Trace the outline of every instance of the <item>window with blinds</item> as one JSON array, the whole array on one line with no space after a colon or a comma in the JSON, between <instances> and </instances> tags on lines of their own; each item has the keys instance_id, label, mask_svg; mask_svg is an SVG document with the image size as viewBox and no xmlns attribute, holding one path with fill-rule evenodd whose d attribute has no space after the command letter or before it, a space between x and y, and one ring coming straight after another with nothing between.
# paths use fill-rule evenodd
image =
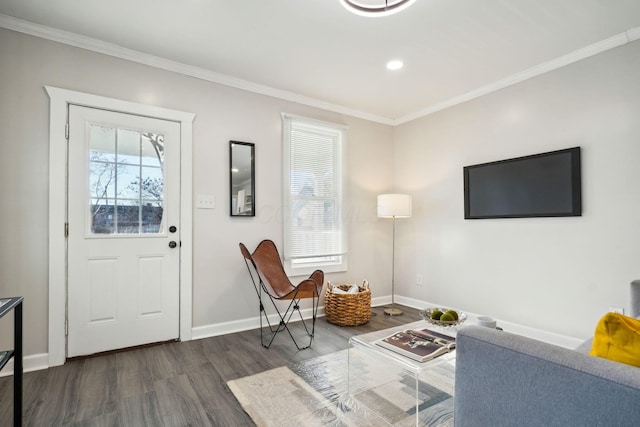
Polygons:
<instances>
[{"instance_id":1,"label":"window with blinds","mask_svg":"<svg viewBox=\"0 0 640 427\"><path fill-rule=\"evenodd\" d=\"M345 127L289 115L283 115L284 161L284 255L287 266L296 272L302 274L317 268L321 268L326 271L343 271L346 267L347 243L344 216L344 169Z\"/></svg>"}]
</instances>

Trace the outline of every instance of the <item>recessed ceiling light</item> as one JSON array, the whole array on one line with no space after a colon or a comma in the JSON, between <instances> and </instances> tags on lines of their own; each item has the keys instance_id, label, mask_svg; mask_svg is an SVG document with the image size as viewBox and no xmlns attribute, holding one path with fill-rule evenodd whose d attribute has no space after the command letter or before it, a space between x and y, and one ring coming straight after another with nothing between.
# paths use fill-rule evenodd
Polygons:
<instances>
[{"instance_id":1,"label":"recessed ceiling light","mask_svg":"<svg viewBox=\"0 0 640 427\"><path fill-rule=\"evenodd\" d=\"M370 17L387 16L398 12L408 7L416 1L414 0L339 0L347 10L358 15Z\"/></svg>"},{"instance_id":2,"label":"recessed ceiling light","mask_svg":"<svg viewBox=\"0 0 640 427\"><path fill-rule=\"evenodd\" d=\"M387 69L392 70L398 70L402 68L403 66L403 62L400 60L390 60L386 65Z\"/></svg>"}]
</instances>

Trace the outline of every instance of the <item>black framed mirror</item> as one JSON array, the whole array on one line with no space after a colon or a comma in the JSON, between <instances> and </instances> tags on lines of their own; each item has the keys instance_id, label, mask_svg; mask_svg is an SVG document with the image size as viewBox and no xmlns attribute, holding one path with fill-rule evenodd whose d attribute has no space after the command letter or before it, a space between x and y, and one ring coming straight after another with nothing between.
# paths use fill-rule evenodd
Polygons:
<instances>
[{"instance_id":1,"label":"black framed mirror","mask_svg":"<svg viewBox=\"0 0 640 427\"><path fill-rule=\"evenodd\" d=\"M251 143L235 141L229 141L230 165L230 216L255 216L255 144Z\"/></svg>"}]
</instances>

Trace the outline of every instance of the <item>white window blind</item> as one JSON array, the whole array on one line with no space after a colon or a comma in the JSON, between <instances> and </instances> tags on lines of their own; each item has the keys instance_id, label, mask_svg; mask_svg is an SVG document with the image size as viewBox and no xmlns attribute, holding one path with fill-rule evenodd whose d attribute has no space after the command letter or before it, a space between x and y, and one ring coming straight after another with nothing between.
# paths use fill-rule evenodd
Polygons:
<instances>
[{"instance_id":1,"label":"white window blind","mask_svg":"<svg viewBox=\"0 0 640 427\"><path fill-rule=\"evenodd\" d=\"M284 235L284 258L291 261L292 267L317 265L340 264L347 251L347 243L344 216L344 164L345 128L339 125L328 124L294 116L283 115L284 159L284 210L285 214Z\"/></svg>"}]
</instances>

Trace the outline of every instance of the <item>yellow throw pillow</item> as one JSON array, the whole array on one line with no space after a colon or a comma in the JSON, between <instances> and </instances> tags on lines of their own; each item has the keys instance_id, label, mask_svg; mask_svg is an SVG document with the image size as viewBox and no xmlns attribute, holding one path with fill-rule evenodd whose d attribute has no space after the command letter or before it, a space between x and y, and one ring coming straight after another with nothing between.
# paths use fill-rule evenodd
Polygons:
<instances>
[{"instance_id":1,"label":"yellow throw pillow","mask_svg":"<svg viewBox=\"0 0 640 427\"><path fill-rule=\"evenodd\" d=\"M606 313L600 320L596 326L592 348L590 352L591 355L608 359L627 364L640 367L640 320L616 313Z\"/></svg>"}]
</instances>

